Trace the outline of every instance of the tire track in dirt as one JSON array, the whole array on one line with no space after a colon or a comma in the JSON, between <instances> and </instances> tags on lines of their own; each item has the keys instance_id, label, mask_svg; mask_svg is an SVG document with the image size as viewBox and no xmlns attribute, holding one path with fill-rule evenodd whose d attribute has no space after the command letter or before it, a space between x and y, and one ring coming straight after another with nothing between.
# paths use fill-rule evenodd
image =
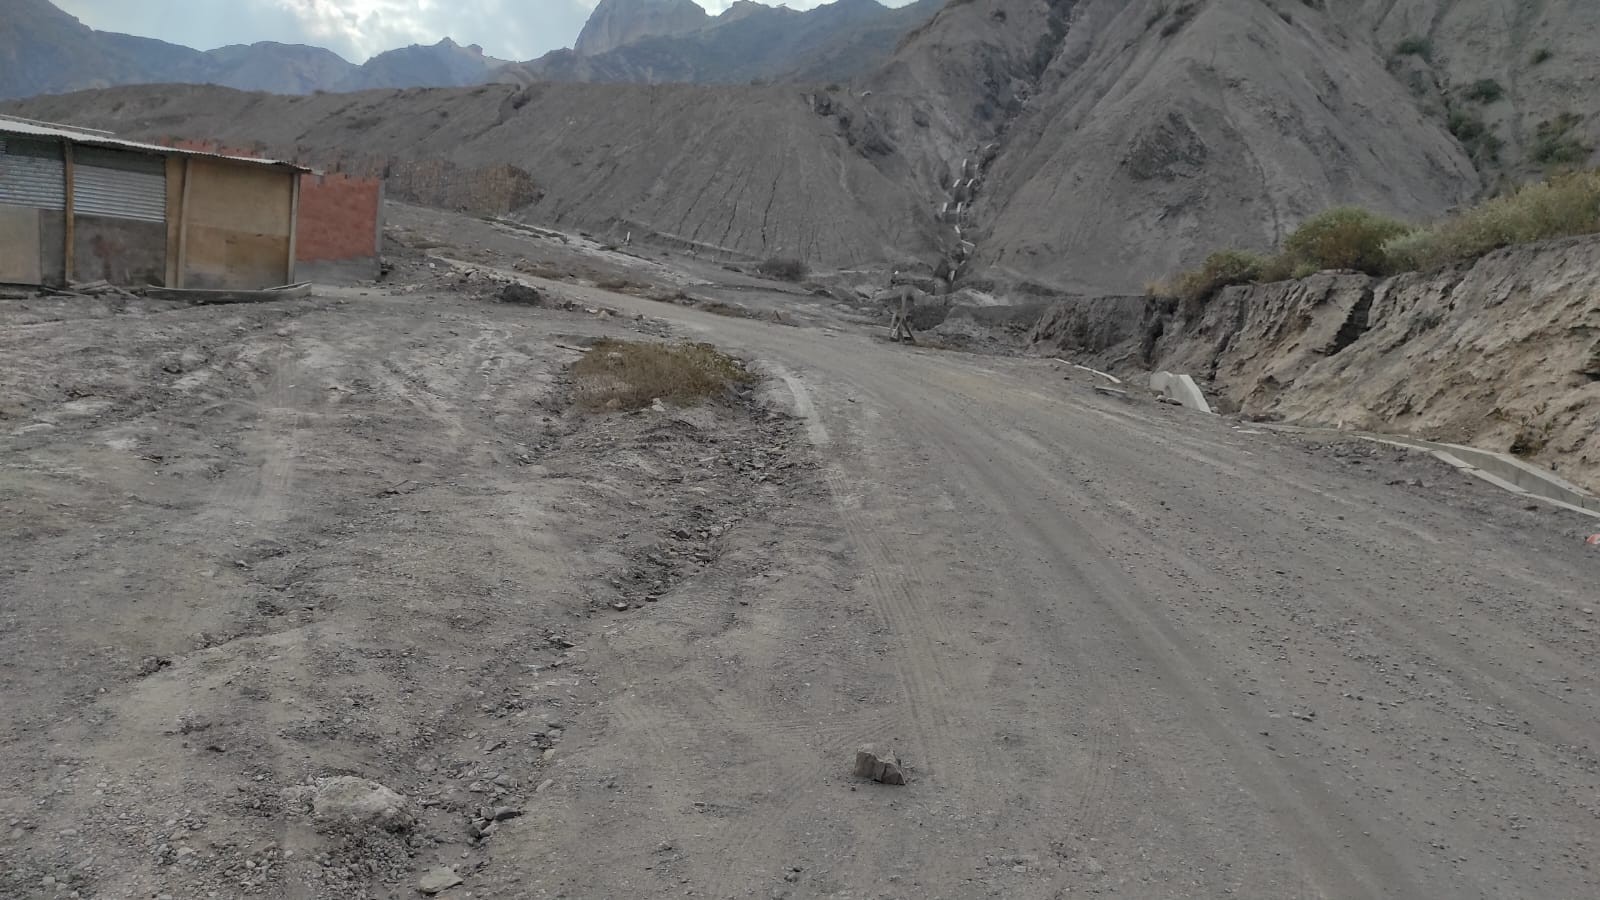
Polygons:
<instances>
[{"instance_id":1,"label":"tire track in dirt","mask_svg":"<svg viewBox=\"0 0 1600 900\"><path fill-rule=\"evenodd\" d=\"M1300 764L1278 758L1238 739L1247 725L1205 711L1227 706L1206 685L1228 683L1228 673L1214 666L1153 609L1127 599L1141 593L1115 572L1098 566L1080 573L1086 583L1099 585L1095 592L1104 602L1098 606L1124 624L1121 631L1145 648L1141 658L1170 672L1167 682L1191 699L1187 707L1210 742L1240 764L1237 773L1286 834L1291 834L1316 875L1317 885L1313 892L1331 896L1360 884L1365 896L1382 896L1399 885L1410 885L1407 896L1417 892L1408 872L1384 849L1371 842L1358 853L1336 835L1315 808L1344 810L1344 804L1332 795ZM1007 459L1011 447L992 430L971 429L973 447L956 444L968 459L969 470L998 496L1028 498L1027 483L1046 483L1056 476L1034 458L1010 453L1009 466L984 465L988 460ZM1025 501L1017 511L1019 523L1043 543L1055 543L1054 534L1066 538L1054 554L1060 559L1071 559L1110 540L1109 535L1095 535L1060 512ZM981 405L974 396L952 393L970 405ZM952 404L947 411L952 421L964 413ZM977 444L987 445L984 457L974 452ZM1345 810L1342 817L1352 823L1356 818ZM1137 542L1139 536L1130 534L1124 539ZM1049 521L1042 526L1036 515Z\"/></svg>"},{"instance_id":2,"label":"tire track in dirt","mask_svg":"<svg viewBox=\"0 0 1600 900\"><path fill-rule=\"evenodd\" d=\"M1119 748L1133 742L1125 717L1099 727L1084 727L1080 732L1088 760L1060 759L1059 770L1088 775L1081 779L1054 779L1044 784L1030 783L1030 792L1043 801L1055 796L1063 807L1072 810L1066 831L1096 833L1109 823ZM990 515L1015 518L1019 514L1014 503L1004 502L1006 492L995 490L986 472L995 466L994 457L977 459L948 437L952 429L964 431L965 411L909 403L903 409L916 408L917 414L900 417L897 424L903 432L915 435L920 446L941 448L945 459L935 467L975 508L987 510ZM1074 673L1082 698L1094 698L1095 705L1127 715L1129 707L1121 682L1096 666L1077 668ZM964 787L976 794L1002 790L1008 777L1004 771L990 770L986 772L971 771ZM1072 585L1089 585L1094 594L1104 590L1078 568L1065 578L1058 568L1039 580L1059 592ZM1030 533L1035 560L1063 560L1061 547ZM981 567L978 572L1011 588L1009 592L1016 599L1028 594L1029 588L1012 581L1020 572L984 571ZM883 381L879 389L910 388L910 383ZM1066 628L1074 645L1083 642L1078 632ZM1086 646L1072 656L1090 659L1093 655ZM1020 563L1023 571L1032 567L1027 563ZM935 421L942 433L928 424ZM1054 478L1036 483L1052 483Z\"/></svg>"}]
</instances>

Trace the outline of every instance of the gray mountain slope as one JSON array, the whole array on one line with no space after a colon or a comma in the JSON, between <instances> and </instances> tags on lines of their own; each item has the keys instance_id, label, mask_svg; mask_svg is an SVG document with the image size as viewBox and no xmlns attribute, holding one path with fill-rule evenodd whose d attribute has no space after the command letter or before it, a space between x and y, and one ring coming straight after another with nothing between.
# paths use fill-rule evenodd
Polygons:
<instances>
[{"instance_id":1,"label":"gray mountain slope","mask_svg":"<svg viewBox=\"0 0 1600 900\"><path fill-rule=\"evenodd\" d=\"M0 0L0 98L15 98L125 84L204 83L284 93L425 85L466 85L482 83L506 62L484 56L478 48L460 46L447 39L429 47L412 46L380 55L359 67L322 48L269 42L229 46L204 52L158 40L91 29L45 0Z\"/></svg>"},{"instance_id":2,"label":"gray mountain slope","mask_svg":"<svg viewBox=\"0 0 1600 900\"><path fill-rule=\"evenodd\" d=\"M1223 246L1267 247L1306 216L1334 204L1357 203L1412 219L1435 215L1510 180L1544 172L1551 145L1577 164L1592 159L1600 92L1592 51L1594 10L1576 0L1535 1L1510 18L1491 0L1355 2L1327 12L1299 0L960 0L908 35L885 65L845 89L542 84L299 98L269 97L209 89L126 89L41 99L12 107L26 115L106 127L137 136L187 135L248 143L322 164L355 159L474 167L506 162L529 172L543 193L524 215L586 228L650 232L752 256L797 255L819 268L921 260L972 281L1109 292L1134 290ZM1468 98L1475 83L1493 77L1504 89L1494 100ZM1493 159L1485 155L1483 133L1503 136ZM1415 37L1427 43L1427 54L1396 52ZM1542 124L1558 118L1566 125L1556 140ZM1483 123L1480 133L1460 128L1463 115ZM959 220L944 210L962 203Z\"/></svg>"},{"instance_id":3,"label":"gray mountain slope","mask_svg":"<svg viewBox=\"0 0 1600 900\"><path fill-rule=\"evenodd\" d=\"M1190 17L1155 16L1160 6L1093 0L1079 4L1077 20L1045 78L1046 84L1020 117L996 163L977 213L987 226L979 242L978 265L1078 290L1110 284L1128 288L1189 263L1217 239L1252 248L1270 248L1305 218L1332 205L1353 203L1400 216L1432 216L1475 196L1480 186L1478 174L1443 122L1426 117L1365 41L1349 36L1309 10L1287 21L1260 0L1209 0Z\"/></svg>"},{"instance_id":4,"label":"gray mountain slope","mask_svg":"<svg viewBox=\"0 0 1600 900\"><path fill-rule=\"evenodd\" d=\"M708 13L693 0L599 0L572 48L578 56L591 56L610 52L642 38L683 34L702 29L710 20Z\"/></svg>"},{"instance_id":5,"label":"gray mountain slope","mask_svg":"<svg viewBox=\"0 0 1600 900\"><path fill-rule=\"evenodd\" d=\"M133 138L203 135L277 156L292 155L320 166L372 171L409 163L437 161L462 170L512 164L530 173L542 195L522 212L528 219L596 230L650 232L685 244L757 257L784 255L838 267L874 263L935 243L933 222L903 188L910 175L893 155L867 152L868 136L841 123L839 115L819 115L805 94L791 88L542 84L523 89L507 85L289 97L248 93L206 86L125 87L72 95L40 97L0 107L30 117L104 127Z\"/></svg>"},{"instance_id":6,"label":"gray mountain slope","mask_svg":"<svg viewBox=\"0 0 1600 900\"><path fill-rule=\"evenodd\" d=\"M943 0L924 0L891 10L872 0L840 0L805 11L763 5L743 0L715 18L705 17L692 23L664 24L659 32L650 31L650 18L641 18L627 40L612 47L613 40L587 44L610 49L583 51L587 40L581 37L575 50L558 50L531 62L517 64L497 74L497 80L524 83L539 81L741 84L756 80L776 80L822 84L850 79L879 67L891 54L907 32L931 18ZM627 10L600 4L589 23L614 22Z\"/></svg>"}]
</instances>

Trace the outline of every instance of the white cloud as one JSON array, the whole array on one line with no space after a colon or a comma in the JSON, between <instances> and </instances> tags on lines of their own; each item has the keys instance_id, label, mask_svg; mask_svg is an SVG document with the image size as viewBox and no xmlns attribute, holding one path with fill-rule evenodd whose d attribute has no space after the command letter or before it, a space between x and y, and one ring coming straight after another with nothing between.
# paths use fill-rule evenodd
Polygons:
<instances>
[{"instance_id":1,"label":"white cloud","mask_svg":"<svg viewBox=\"0 0 1600 900\"><path fill-rule=\"evenodd\" d=\"M416 43L432 44L447 36L463 44L480 44L492 56L519 60L533 58L549 50L572 45L595 0L53 0L60 7L93 28L157 38L202 49L266 40L322 45L357 63L376 53Z\"/></svg>"},{"instance_id":2,"label":"white cloud","mask_svg":"<svg viewBox=\"0 0 1600 900\"><path fill-rule=\"evenodd\" d=\"M357 63L379 52L416 43L432 44L447 36L463 44L479 44L492 56L518 60L531 59L555 48L570 47L597 0L54 0L58 6L95 28L153 37L202 49L266 40L321 45ZM735 0L696 0L712 14L721 14ZM811 9L825 0L790 0L785 4L795 9ZM911 0L887 0L887 5L900 6Z\"/></svg>"}]
</instances>

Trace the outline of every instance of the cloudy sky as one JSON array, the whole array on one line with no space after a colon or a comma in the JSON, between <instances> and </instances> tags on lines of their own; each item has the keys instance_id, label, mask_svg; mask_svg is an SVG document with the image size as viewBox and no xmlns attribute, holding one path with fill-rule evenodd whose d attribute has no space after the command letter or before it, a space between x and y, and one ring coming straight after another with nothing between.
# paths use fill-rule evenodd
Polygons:
<instances>
[{"instance_id":1,"label":"cloudy sky","mask_svg":"<svg viewBox=\"0 0 1600 900\"><path fill-rule=\"evenodd\" d=\"M534 58L553 48L570 47L597 0L53 0L55 4L93 28L149 36L202 49L264 40L322 45L357 63L381 51L415 43L431 44L447 36L463 44L480 44L491 56L519 60ZM713 13L722 12L733 0L696 0ZM789 7L806 10L823 0L788 0ZM890 5L900 5L906 0L891 0Z\"/></svg>"}]
</instances>

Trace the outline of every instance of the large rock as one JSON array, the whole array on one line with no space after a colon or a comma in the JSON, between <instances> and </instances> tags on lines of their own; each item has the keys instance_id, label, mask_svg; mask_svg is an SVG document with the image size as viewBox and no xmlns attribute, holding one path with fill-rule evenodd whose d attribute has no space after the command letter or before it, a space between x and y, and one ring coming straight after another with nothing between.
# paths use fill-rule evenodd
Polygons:
<instances>
[{"instance_id":1,"label":"large rock","mask_svg":"<svg viewBox=\"0 0 1600 900\"><path fill-rule=\"evenodd\" d=\"M854 770L854 775L881 783L892 785L904 785L906 781L904 770L900 761L891 751L877 749L870 745L866 745L857 752Z\"/></svg>"},{"instance_id":2,"label":"large rock","mask_svg":"<svg viewBox=\"0 0 1600 900\"><path fill-rule=\"evenodd\" d=\"M353 776L337 776L318 779L309 790L301 789L298 797L309 804L313 818L320 828L373 828L391 832L409 831L417 823L411 804L407 798L379 783Z\"/></svg>"},{"instance_id":3,"label":"large rock","mask_svg":"<svg viewBox=\"0 0 1600 900\"><path fill-rule=\"evenodd\" d=\"M577 56L592 56L608 52L646 38L680 35L704 28L712 20L707 12L692 0L600 0L573 46Z\"/></svg>"},{"instance_id":4,"label":"large rock","mask_svg":"<svg viewBox=\"0 0 1600 900\"><path fill-rule=\"evenodd\" d=\"M431 896L442 892L463 883L463 879L452 869L445 867L437 867L423 874L418 880L418 888L423 894Z\"/></svg>"}]
</instances>

